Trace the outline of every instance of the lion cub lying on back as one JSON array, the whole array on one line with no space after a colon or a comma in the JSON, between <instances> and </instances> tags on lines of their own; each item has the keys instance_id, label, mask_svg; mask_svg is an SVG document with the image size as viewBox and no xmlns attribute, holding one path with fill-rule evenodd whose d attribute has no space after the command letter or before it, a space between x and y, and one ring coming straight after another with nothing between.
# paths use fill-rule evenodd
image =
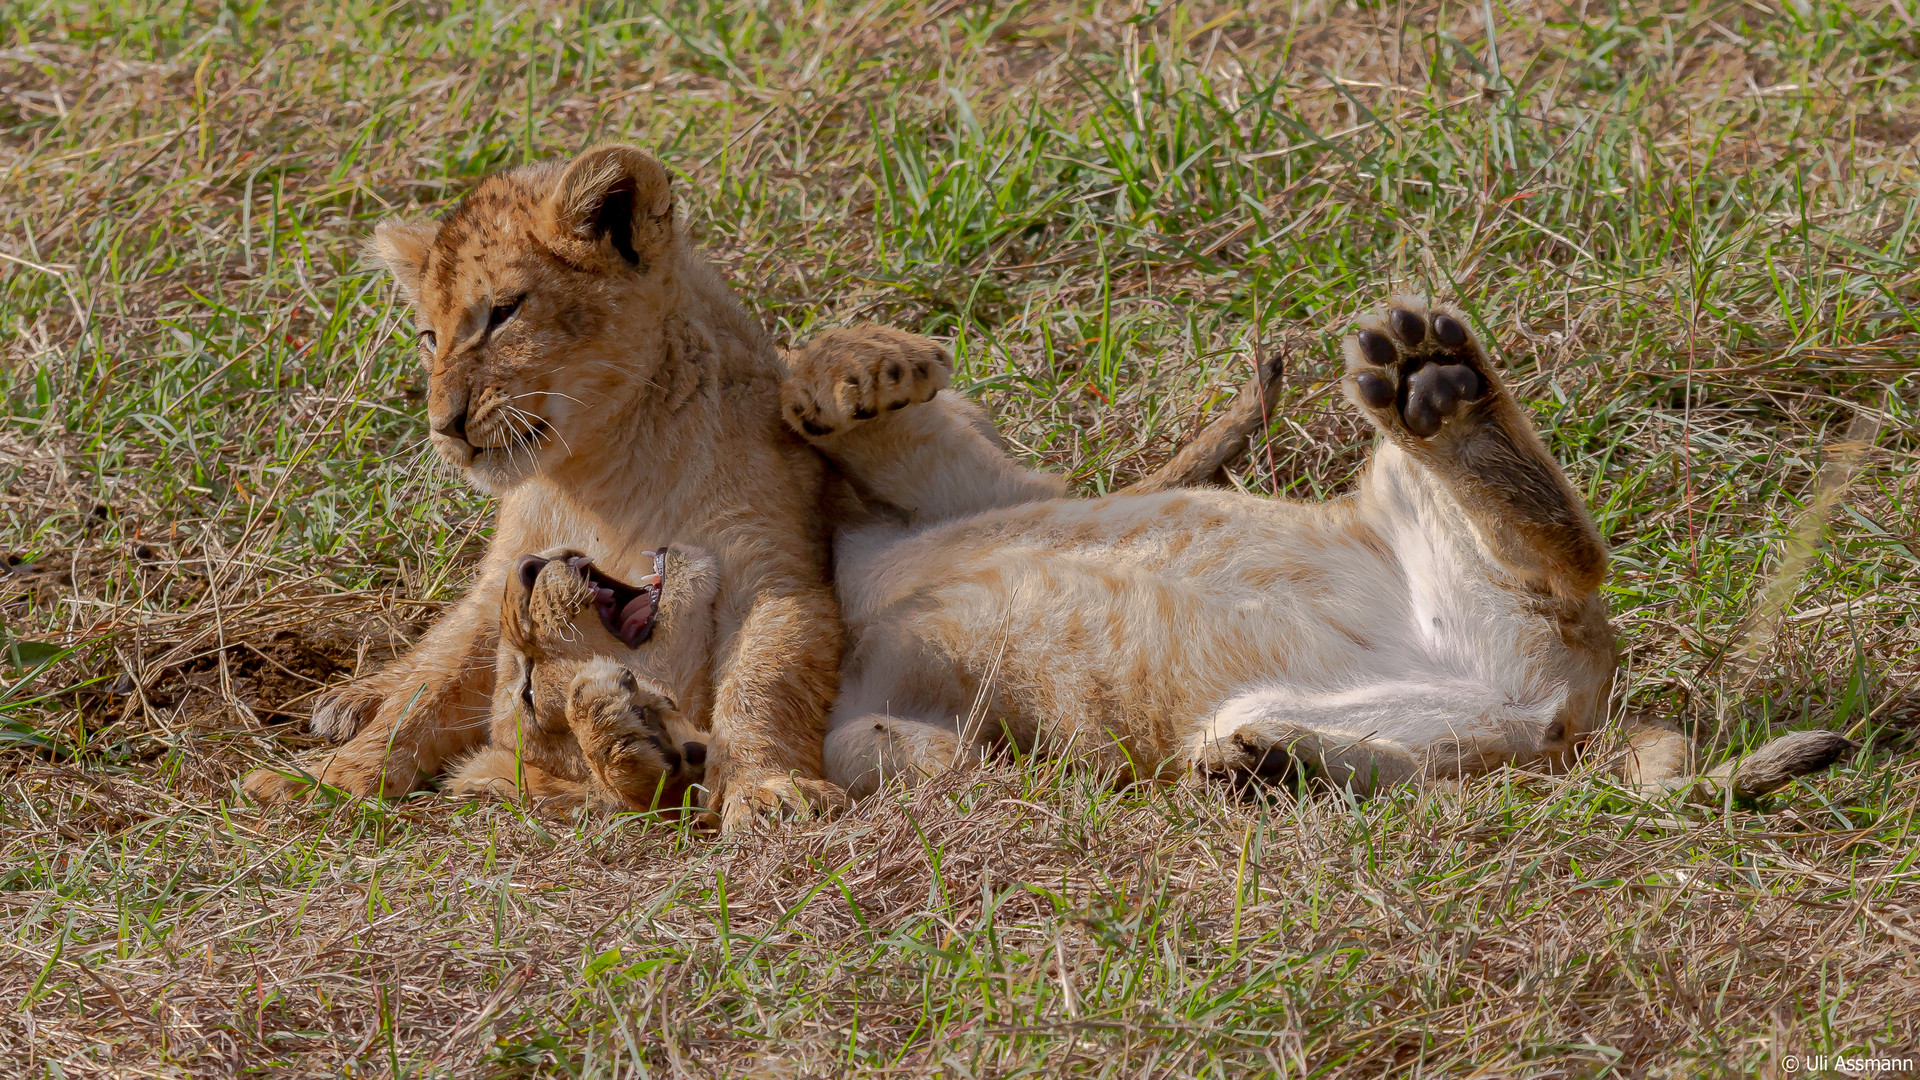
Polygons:
<instances>
[{"instance_id":1,"label":"lion cub lying on back","mask_svg":"<svg viewBox=\"0 0 1920 1080\"><path fill-rule=\"evenodd\" d=\"M1564 767L1604 720L1616 656L1600 594L1607 554L1585 509L1457 313L1398 301L1347 339L1347 396L1384 436L1353 494L1320 504L1199 490L1025 502L982 509L975 500L942 501L974 471L991 467L916 429L916 409L865 414L787 395L787 416L863 488L915 511L907 524L878 524L835 538L836 588L852 639L826 745L826 777L859 798L891 775L914 781L998 744L1074 757L1125 776L1152 777L1176 766L1238 785L1305 774L1365 793L1392 783L1482 773L1506 764ZM1833 762L1852 745L1831 732L1805 732L1778 740L1724 777L1735 795L1751 797ZM1678 732L1638 731L1630 779L1643 785L1669 784L1692 771ZM634 657L574 608L572 633L599 641L623 664ZM698 649L698 626L685 642L657 639L645 648Z\"/></svg>"},{"instance_id":2,"label":"lion cub lying on back","mask_svg":"<svg viewBox=\"0 0 1920 1080\"><path fill-rule=\"evenodd\" d=\"M682 806L704 774L708 734L695 725L710 698L719 582L718 564L707 554L674 548L650 554L655 570L632 586L618 580L576 550L558 549L521 558L507 581L499 612L501 628L487 746L453 768L444 789L457 795L524 793L535 801L561 806L589 804L612 810L641 810Z\"/></svg>"}]
</instances>

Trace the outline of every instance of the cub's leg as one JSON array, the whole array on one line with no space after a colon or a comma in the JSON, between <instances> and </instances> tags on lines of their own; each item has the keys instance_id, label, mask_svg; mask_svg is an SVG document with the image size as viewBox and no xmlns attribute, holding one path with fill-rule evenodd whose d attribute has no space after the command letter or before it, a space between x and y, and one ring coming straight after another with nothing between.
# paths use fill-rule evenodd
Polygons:
<instances>
[{"instance_id":1,"label":"cub's leg","mask_svg":"<svg viewBox=\"0 0 1920 1080\"><path fill-rule=\"evenodd\" d=\"M446 794L457 797L488 797L514 800L524 795L531 802L561 808L581 805L588 800L590 793L586 784L549 773L519 760L510 748L486 747L460 762L451 770L441 788Z\"/></svg>"},{"instance_id":2,"label":"cub's leg","mask_svg":"<svg viewBox=\"0 0 1920 1080\"><path fill-rule=\"evenodd\" d=\"M1606 550L1581 500L1545 448L1457 311L1398 300L1383 313L1363 319L1357 333L1345 340L1347 397L1396 445L1446 483L1487 544L1508 568L1544 591L1576 604L1592 595L1606 575Z\"/></svg>"},{"instance_id":3,"label":"cub's leg","mask_svg":"<svg viewBox=\"0 0 1920 1080\"><path fill-rule=\"evenodd\" d=\"M254 770L242 783L247 794L264 803L286 802L311 790L313 780L361 796L396 796L415 790L447 761L481 745L487 737L498 621L499 576L484 574L474 589L407 654L381 673L348 685L315 711L315 730L333 737L346 737L345 745L307 755L295 768Z\"/></svg>"},{"instance_id":4,"label":"cub's leg","mask_svg":"<svg viewBox=\"0 0 1920 1080\"><path fill-rule=\"evenodd\" d=\"M447 762L479 747L488 737L502 591L518 554L548 547L579 526L550 508L554 492L541 481L519 486L502 497L493 538L470 590L411 650L377 674L342 687L316 707L313 724L316 733L347 745L308 756L297 769L258 769L243 782L246 792L262 802L286 802L311 788L303 773L359 796L399 795L415 789Z\"/></svg>"},{"instance_id":5,"label":"cub's leg","mask_svg":"<svg viewBox=\"0 0 1920 1080\"><path fill-rule=\"evenodd\" d=\"M867 797L887 781L899 776L910 786L984 754L984 746L963 741L955 726L878 713L835 718L826 743L825 758L827 778L842 787L853 800Z\"/></svg>"},{"instance_id":6,"label":"cub's leg","mask_svg":"<svg viewBox=\"0 0 1920 1080\"><path fill-rule=\"evenodd\" d=\"M588 784L590 802L609 809L640 810L676 805L704 771L704 745L693 743L677 747L662 718L674 710L673 702L656 688L643 685L632 672L609 658L590 662L574 678L568 693L567 719L591 775Z\"/></svg>"},{"instance_id":7,"label":"cub's leg","mask_svg":"<svg viewBox=\"0 0 1920 1080\"><path fill-rule=\"evenodd\" d=\"M865 494L906 511L912 525L950 519L988 509L1059 497L1066 491L1063 478L1023 467L1010 456L984 410L947 387L952 364L945 350L932 340L892 328L869 325L828 331L787 355L787 378L782 387L782 410L790 426L827 457Z\"/></svg>"},{"instance_id":8,"label":"cub's leg","mask_svg":"<svg viewBox=\"0 0 1920 1080\"><path fill-rule=\"evenodd\" d=\"M575 675L567 693L566 718L585 766L583 778L574 779L527 762L509 746L486 746L451 769L442 789L452 796L521 798L552 808L568 808L589 805L612 810L637 810L679 805L704 774L705 743L675 744L663 719L674 707L660 690L648 686L611 658L591 662Z\"/></svg>"},{"instance_id":9,"label":"cub's leg","mask_svg":"<svg viewBox=\"0 0 1920 1080\"><path fill-rule=\"evenodd\" d=\"M865 493L906 511L911 525L951 519L985 510L1060 497L1065 491L1065 478L1026 468L1013 459L984 409L946 388L951 363L943 348L929 339L887 327L867 326L829 331L788 355L788 378L781 391L788 424L831 459ZM1247 454L1252 437L1265 428L1281 387L1282 358L1270 357L1222 414L1157 471L1123 490L1135 494L1217 482L1225 469Z\"/></svg>"},{"instance_id":10,"label":"cub's leg","mask_svg":"<svg viewBox=\"0 0 1920 1080\"><path fill-rule=\"evenodd\" d=\"M1534 702L1513 702L1505 690L1464 681L1435 677L1334 692L1301 692L1283 688L1256 688L1227 701L1206 724L1188 755L1195 772L1203 778L1228 781L1238 788L1298 776L1321 779L1365 796L1393 784L1482 773L1507 763L1523 763L1569 750L1564 726L1553 720L1563 701L1557 696Z\"/></svg>"}]
</instances>

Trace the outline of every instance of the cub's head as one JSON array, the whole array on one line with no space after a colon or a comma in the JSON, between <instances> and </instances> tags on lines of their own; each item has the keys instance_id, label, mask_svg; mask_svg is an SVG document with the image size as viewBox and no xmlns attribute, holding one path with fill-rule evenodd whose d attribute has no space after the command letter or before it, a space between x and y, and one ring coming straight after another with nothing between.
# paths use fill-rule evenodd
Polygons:
<instances>
[{"instance_id":1,"label":"cub's head","mask_svg":"<svg viewBox=\"0 0 1920 1080\"><path fill-rule=\"evenodd\" d=\"M630 584L602 570L581 553L559 549L520 559L504 591L491 727L493 746L518 749L523 760L551 774L589 786L598 802L634 809L679 804L687 788L703 778L706 744L687 712L703 699L708 675L718 575L714 561L701 552L676 549L649 553L652 570Z\"/></svg>"},{"instance_id":2,"label":"cub's head","mask_svg":"<svg viewBox=\"0 0 1920 1080\"><path fill-rule=\"evenodd\" d=\"M663 328L677 301L675 203L667 172L654 157L630 146L608 145L588 150L569 163L524 166L485 179L441 222L390 219L379 224L367 251L390 270L413 311L420 350L430 373L428 403L433 445L442 457L487 493L499 493L576 452L603 451L602 430L647 392L664 353Z\"/></svg>"}]
</instances>

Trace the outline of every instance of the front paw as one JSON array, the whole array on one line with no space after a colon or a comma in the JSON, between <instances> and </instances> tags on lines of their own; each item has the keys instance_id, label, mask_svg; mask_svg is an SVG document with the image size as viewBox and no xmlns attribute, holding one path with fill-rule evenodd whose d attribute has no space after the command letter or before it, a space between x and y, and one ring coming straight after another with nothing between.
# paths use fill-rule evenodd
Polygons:
<instances>
[{"instance_id":1,"label":"front paw","mask_svg":"<svg viewBox=\"0 0 1920 1080\"><path fill-rule=\"evenodd\" d=\"M314 707L309 726L313 734L333 743L343 743L355 736L367 722L373 718L384 699L384 692L370 679L361 679L335 688L322 694Z\"/></svg>"},{"instance_id":2,"label":"front paw","mask_svg":"<svg viewBox=\"0 0 1920 1080\"><path fill-rule=\"evenodd\" d=\"M1431 439L1449 424L1475 416L1477 404L1492 399L1499 389L1487 358L1459 315L1445 310L1430 311L1410 303L1396 302L1383 316L1370 316L1346 343L1348 396L1389 433L1404 432L1420 440Z\"/></svg>"},{"instance_id":3,"label":"front paw","mask_svg":"<svg viewBox=\"0 0 1920 1080\"><path fill-rule=\"evenodd\" d=\"M599 802L622 809L646 809L661 804L677 803L690 783L694 767L665 728L664 716L676 707L666 692L637 678L632 672L609 660L599 658L578 672L569 688L567 719L594 780Z\"/></svg>"},{"instance_id":4,"label":"front paw","mask_svg":"<svg viewBox=\"0 0 1920 1080\"><path fill-rule=\"evenodd\" d=\"M284 767L253 770L242 781L243 792L263 805L283 805L309 796L322 787L358 797L399 797L419 788L427 776L412 758L385 746L359 747L351 743L346 747L305 757Z\"/></svg>"},{"instance_id":5,"label":"front paw","mask_svg":"<svg viewBox=\"0 0 1920 1080\"><path fill-rule=\"evenodd\" d=\"M724 833L774 822L815 820L834 816L852 806L846 791L831 782L787 775L766 777L748 786L730 785L721 797L720 824Z\"/></svg>"},{"instance_id":6,"label":"front paw","mask_svg":"<svg viewBox=\"0 0 1920 1080\"><path fill-rule=\"evenodd\" d=\"M288 805L312 792L317 778L296 764L290 763L285 767L255 769L247 774L242 782L242 790L245 795L262 806Z\"/></svg>"},{"instance_id":7,"label":"front paw","mask_svg":"<svg viewBox=\"0 0 1920 1080\"><path fill-rule=\"evenodd\" d=\"M787 355L788 375L782 387L782 413L794 429L811 438L833 435L894 410L929 401L948 383L952 364L944 348L930 339L889 327L870 325L830 330Z\"/></svg>"}]
</instances>

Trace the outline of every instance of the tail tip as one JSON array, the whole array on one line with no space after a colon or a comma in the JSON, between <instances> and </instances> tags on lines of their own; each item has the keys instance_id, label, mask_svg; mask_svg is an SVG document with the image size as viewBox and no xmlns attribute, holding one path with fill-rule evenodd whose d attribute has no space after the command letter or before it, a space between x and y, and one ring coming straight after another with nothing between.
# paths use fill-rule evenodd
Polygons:
<instances>
[{"instance_id":1,"label":"tail tip","mask_svg":"<svg viewBox=\"0 0 1920 1080\"><path fill-rule=\"evenodd\" d=\"M1752 799L1769 793L1800 777L1820 772L1857 752L1860 745L1835 731L1818 729L1793 732L1771 741L1739 762L1730 776L1730 786L1737 799Z\"/></svg>"}]
</instances>

